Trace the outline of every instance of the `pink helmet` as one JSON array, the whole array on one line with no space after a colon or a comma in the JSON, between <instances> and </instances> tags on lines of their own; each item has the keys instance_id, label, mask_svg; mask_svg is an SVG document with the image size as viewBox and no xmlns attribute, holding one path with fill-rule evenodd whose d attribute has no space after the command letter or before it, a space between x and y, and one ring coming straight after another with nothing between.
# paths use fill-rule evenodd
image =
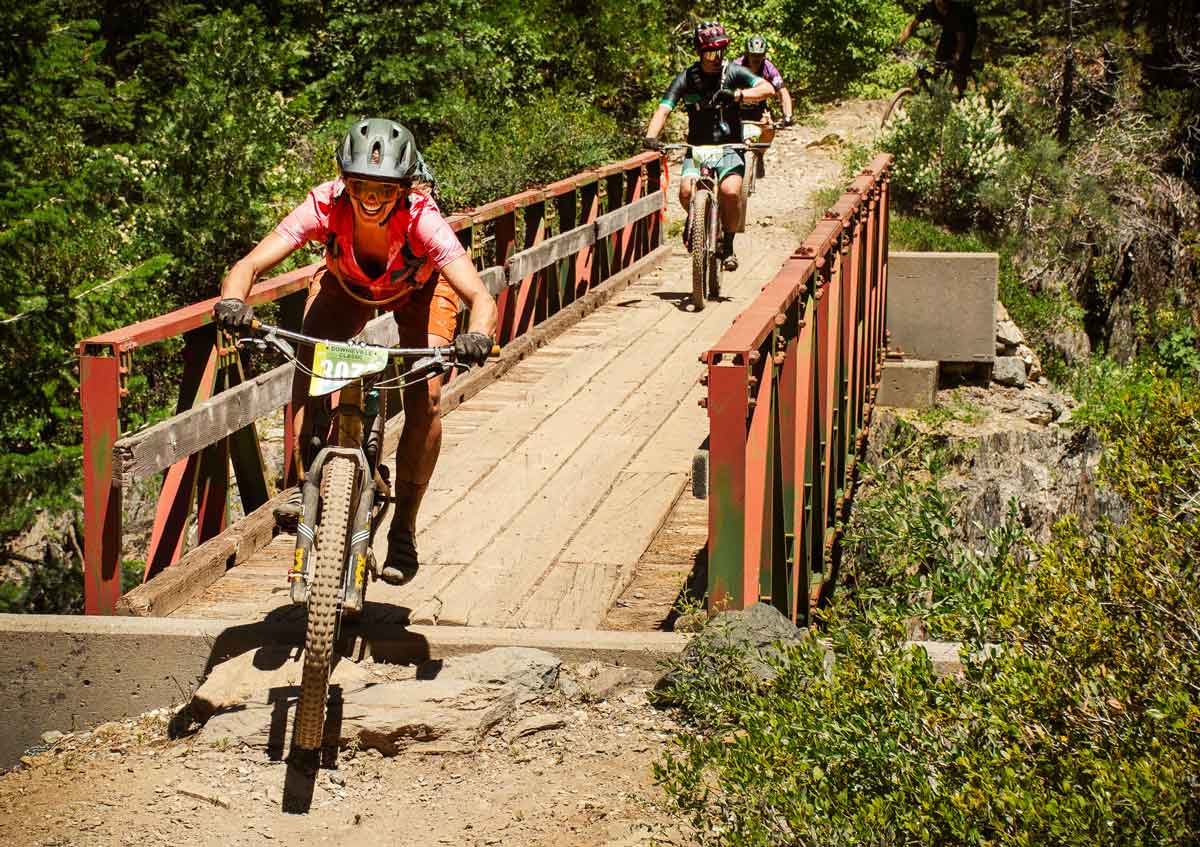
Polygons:
<instances>
[{"instance_id":1,"label":"pink helmet","mask_svg":"<svg viewBox=\"0 0 1200 847\"><path fill-rule=\"evenodd\" d=\"M694 46L697 51L716 50L721 50L729 45L730 40L724 28L718 21L703 21L696 26L694 32Z\"/></svg>"}]
</instances>

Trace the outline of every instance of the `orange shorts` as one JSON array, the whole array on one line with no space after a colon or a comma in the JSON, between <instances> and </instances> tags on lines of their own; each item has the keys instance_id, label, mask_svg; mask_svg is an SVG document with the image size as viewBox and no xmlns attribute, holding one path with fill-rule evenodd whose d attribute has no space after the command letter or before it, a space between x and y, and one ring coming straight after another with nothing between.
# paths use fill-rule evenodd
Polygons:
<instances>
[{"instance_id":1,"label":"orange shorts","mask_svg":"<svg viewBox=\"0 0 1200 847\"><path fill-rule=\"evenodd\" d=\"M344 340L356 335L373 315L375 308L352 298L334 275L322 266L311 277L306 303L302 333L332 340ZM459 298L447 281L440 277L434 285L426 286L395 306L383 308L392 312L397 324L401 346L426 346L429 342L427 336L435 337L443 343L449 343L455 338L459 308Z\"/></svg>"}]
</instances>

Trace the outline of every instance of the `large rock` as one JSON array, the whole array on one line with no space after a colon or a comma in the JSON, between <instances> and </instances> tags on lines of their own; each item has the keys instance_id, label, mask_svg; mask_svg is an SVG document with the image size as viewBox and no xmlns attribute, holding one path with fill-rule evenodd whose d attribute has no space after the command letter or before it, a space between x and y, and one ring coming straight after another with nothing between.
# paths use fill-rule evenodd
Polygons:
<instances>
[{"instance_id":1,"label":"large rock","mask_svg":"<svg viewBox=\"0 0 1200 847\"><path fill-rule=\"evenodd\" d=\"M298 694L301 679L302 665L291 647L272 645L244 653L215 666L193 696L191 704L193 716L200 722L206 721L216 713L248 704L266 705L280 698ZM373 680L372 674L347 659L337 659L329 683L344 690L359 688Z\"/></svg>"},{"instance_id":2,"label":"large rock","mask_svg":"<svg viewBox=\"0 0 1200 847\"><path fill-rule=\"evenodd\" d=\"M1023 360L1015 356L997 356L993 364L992 379L999 384L1019 387L1023 387L1026 383L1026 366Z\"/></svg>"},{"instance_id":3,"label":"large rock","mask_svg":"<svg viewBox=\"0 0 1200 847\"><path fill-rule=\"evenodd\" d=\"M682 668L703 667L713 654L734 653L741 657L748 672L759 680L768 681L777 675L771 661L780 655L778 644L792 642L804 637L805 631L796 627L791 621L771 605L759 602L741 611L723 612L713 617L700 633L689 642L680 657L679 666L666 674L655 687L661 693L666 693Z\"/></svg>"},{"instance_id":4,"label":"large rock","mask_svg":"<svg viewBox=\"0 0 1200 847\"><path fill-rule=\"evenodd\" d=\"M517 647L493 648L482 653L461 656L441 663L430 663L438 666L437 677L443 679L460 679L504 687L511 689L518 703L523 703L552 692L556 687L562 661L558 657L540 649ZM427 675L423 666L421 675Z\"/></svg>"},{"instance_id":5,"label":"large rock","mask_svg":"<svg viewBox=\"0 0 1200 847\"><path fill-rule=\"evenodd\" d=\"M514 691L497 686L482 685L464 680L411 680L373 684L342 692L340 700L332 699L327 717L325 743L345 746L356 741L361 748L373 748L388 756L409 748L417 752L465 752L475 749L486 734L515 709ZM287 750L290 744L295 712L294 697L269 705L255 704L215 715L202 727L200 741L216 745L237 743L274 750Z\"/></svg>"},{"instance_id":6,"label":"large rock","mask_svg":"<svg viewBox=\"0 0 1200 847\"><path fill-rule=\"evenodd\" d=\"M1010 355L1021 345L1026 341L1017 326L1012 320L998 320L996 328L997 354Z\"/></svg>"},{"instance_id":7,"label":"large rock","mask_svg":"<svg viewBox=\"0 0 1200 847\"><path fill-rule=\"evenodd\" d=\"M1091 343L1086 333L1081 329L1070 327L1064 327L1049 335L1047 339L1047 344L1064 358L1068 364L1072 364L1084 361L1091 355Z\"/></svg>"},{"instance_id":8,"label":"large rock","mask_svg":"<svg viewBox=\"0 0 1200 847\"><path fill-rule=\"evenodd\" d=\"M410 748L421 752L473 750L494 726L511 714L517 705L546 695L556 688L561 662L554 654L528 648L498 648L485 652L424 664L412 679L392 680L393 672L340 659L333 670L325 743L345 745L353 743L391 755ZM285 648L265 648L232 659L215 667L192 701L192 712L200 721L207 721L200 734L201 740L215 745L239 743L279 750L288 750L303 665Z\"/></svg>"}]
</instances>

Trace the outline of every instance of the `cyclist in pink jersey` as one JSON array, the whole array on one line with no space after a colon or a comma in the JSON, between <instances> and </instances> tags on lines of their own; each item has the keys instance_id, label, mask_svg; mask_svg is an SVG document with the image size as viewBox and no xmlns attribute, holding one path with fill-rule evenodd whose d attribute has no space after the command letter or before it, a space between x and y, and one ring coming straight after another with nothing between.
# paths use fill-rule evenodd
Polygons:
<instances>
[{"instance_id":1,"label":"cyclist in pink jersey","mask_svg":"<svg viewBox=\"0 0 1200 847\"><path fill-rule=\"evenodd\" d=\"M302 328L304 334L344 341L358 333L379 308L394 313L401 346L435 346L453 343L460 362L482 364L491 352L497 307L462 245L430 196L412 186L420 171L416 142L407 129L390 120L375 118L355 122L336 153L340 177L315 187L301 204L229 271L222 285L220 301L214 306L214 321L233 332L249 326L254 312L245 299L260 276L309 241L325 244L324 262L311 277ZM396 455L395 510L389 534L388 556L380 575L387 582L400 585L412 579L419 566L414 537L417 512L438 458L441 443L440 396L440 377L404 389L404 425ZM307 379L298 368L292 386L297 461L308 461L305 449L311 442L312 413L306 415ZM470 308L468 331L455 338L459 300ZM299 516L298 498L276 513L281 522L294 522ZM300 357L310 367L312 350L300 350Z\"/></svg>"}]
</instances>

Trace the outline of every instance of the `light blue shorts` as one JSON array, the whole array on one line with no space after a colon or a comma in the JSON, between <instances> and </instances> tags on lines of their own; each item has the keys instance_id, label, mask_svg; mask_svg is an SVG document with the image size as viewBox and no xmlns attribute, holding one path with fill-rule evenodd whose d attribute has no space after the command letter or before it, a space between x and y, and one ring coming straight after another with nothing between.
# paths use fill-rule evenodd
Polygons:
<instances>
[{"instance_id":1,"label":"light blue shorts","mask_svg":"<svg viewBox=\"0 0 1200 847\"><path fill-rule=\"evenodd\" d=\"M745 169L744 152L737 150L725 150L721 156L716 167L719 182L733 174L744 175ZM700 168L693 157L694 149L690 147L683 161L681 172L681 178L696 178L700 176ZM703 147L699 150L704 151L708 149Z\"/></svg>"}]
</instances>

